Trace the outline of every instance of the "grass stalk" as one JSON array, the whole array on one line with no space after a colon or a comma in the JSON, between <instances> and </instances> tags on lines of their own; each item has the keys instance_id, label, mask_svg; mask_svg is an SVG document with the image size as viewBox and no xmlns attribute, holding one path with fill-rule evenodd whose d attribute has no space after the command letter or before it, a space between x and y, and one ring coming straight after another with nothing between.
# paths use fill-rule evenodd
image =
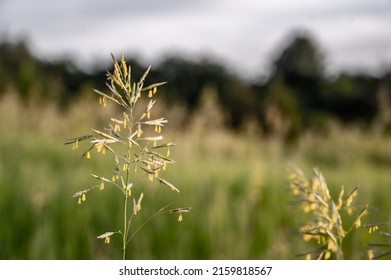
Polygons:
<instances>
[{"instance_id":1,"label":"grass stalk","mask_svg":"<svg viewBox=\"0 0 391 280\"><path fill-rule=\"evenodd\" d=\"M119 63L113 55L114 65L113 73L107 72L108 87L111 92L107 94L98 90L94 91L100 96L99 103L105 108L108 100L122 107L122 115L120 119L110 118L109 128L104 131L92 129L93 134L68 139L64 144L71 144L75 150L81 141L90 140L91 146L83 155L87 159L91 158L91 154L94 148L100 153L105 154L108 150L114 157L114 168L111 181L104 176L92 175L99 183L76 193L72 196L77 199L79 204L85 201L88 192L95 189L103 190L105 184L112 185L119 189L123 197L123 222L122 231L110 231L98 236L99 239L103 239L108 244L112 235L118 233L122 235L122 259L126 259L127 246L130 240L146 222L144 222L129 238L131 221L141 209L141 203L144 195L141 190L138 200L135 198L133 192L137 169L141 169L150 181L154 181L155 177L162 185L168 186L172 191L180 192L173 184L160 177L165 170L167 165L175 162L169 156L169 148L177 144L170 142L156 144L164 139L161 133L162 128L168 121L163 118L151 119L151 112L156 101L154 97L157 92L157 87L164 85L166 83L157 83L144 87L144 83L150 70L150 66L138 82L131 82L131 71L122 55ZM135 116L136 108L140 99L146 97L151 99L145 109L139 116ZM129 198L133 195L133 210L130 216ZM182 221L182 212L188 212L189 208L179 208L180 221ZM154 150L166 150L167 156L157 152ZM126 155L121 158L121 147L126 151ZM153 127L155 132L150 132Z\"/></svg>"}]
</instances>

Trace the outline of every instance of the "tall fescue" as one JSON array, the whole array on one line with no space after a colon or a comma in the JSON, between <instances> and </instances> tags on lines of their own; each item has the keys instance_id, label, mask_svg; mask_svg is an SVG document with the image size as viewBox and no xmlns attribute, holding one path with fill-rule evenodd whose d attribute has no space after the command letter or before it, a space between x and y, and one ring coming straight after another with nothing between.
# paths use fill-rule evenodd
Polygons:
<instances>
[{"instance_id":1,"label":"tall fescue","mask_svg":"<svg viewBox=\"0 0 391 280\"><path fill-rule=\"evenodd\" d=\"M340 260L344 259L344 254L343 243L349 234L363 227L368 228L368 232L372 233L378 230L384 223L362 224L362 218L368 214L369 206L359 207L353 203L358 193L358 186L349 192L346 192L343 185L340 189L339 194L337 199L332 198L324 176L318 168L314 170L315 174L312 179L308 179L302 171L296 167L292 167L289 176L289 187L292 193L296 198L296 202L298 206L306 215L309 219L300 226L299 233L305 242L310 242L314 245L314 249L299 255L304 255L306 259L336 259ZM349 216L353 216L352 222L344 215L344 211ZM370 254L370 258L374 257Z\"/></svg>"},{"instance_id":2,"label":"tall fescue","mask_svg":"<svg viewBox=\"0 0 391 280\"><path fill-rule=\"evenodd\" d=\"M164 138L161 130L168 121L163 117L152 117L154 106L156 102L154 98L158 87L164 85L165 81L147 86L143 86L151 67L149 67L138 81L133 83L130 68L122 55L119 63L113 55L114 65L113 73L107 72L107 86L110 93L104 93L98 90L94 90L99 96L99 104L106 108L108 102L113 102L123 110L119 118L111 117L107 128L103 130L91 129L92 133L66 140L65 144L72 144L72 149L77 149L80 142L90 140L90 146L81 157L91 159L93 150L104 155L110 156L113 161L113 170L110 177L100 175L90 174L98 182L81 190L73 195L78 204L85 202L89 192L96 189L102 191L108 186L118 190L123 199L122 228L117 230L107 231L96 237L108 244L112 235L119 234L122 240L122 258L125 259L127 246L136 233L152 218L162 213L179 213L178 222L183 221L182 213L189 212L190 207L167 210L167 207L163 207L135 229L131 229L132 221L141 209L144 196L144 192L137 191L141 171L141 176L151 181L155 180L172 191L179 193L179 189L161 176L169 165L174 163L170 156L170 148L177 145L172 142L163 142ZM142 111L137 111L142 97L151 99ZM133 207L129 205L133 200Z\"/></svg>"}]
</instances>

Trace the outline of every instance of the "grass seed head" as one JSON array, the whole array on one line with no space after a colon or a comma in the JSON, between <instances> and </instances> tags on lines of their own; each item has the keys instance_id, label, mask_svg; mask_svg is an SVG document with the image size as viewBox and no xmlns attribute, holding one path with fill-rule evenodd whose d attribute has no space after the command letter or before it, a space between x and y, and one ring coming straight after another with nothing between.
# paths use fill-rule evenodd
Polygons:
<instances>
[{"instance_id":1,"label":"grass seed head","mask_svg":"<svg viewBox=\"0 0 391 280\"><path fill-rule=\"evenodd\" d=\"M72 144L72 149L76 150L79 146L80 142L91 138L90 147L82 156L90 160L92 149L103 155L114 156L113 168L111 180L103 176L91 175L99 180L99 184L74 194L79 204L86 201L86 192L96 188L102 190L106 187L113 187L119 190L124 197L123 232L107 232L97 237L104 240L106 244L110 243L110 237L115 233L120 233L123 240L123 258L126 258L126 246L133 235L129 235L129 228L132 217L140 211L144 193L142 192L137 200L133 196L133 210L129 209L131 219L128 214L128 199L131 195L134 187L132 182L139 167L148 175L148 179L152 181L156 178L161 184L168 187L175 192L179 192L178 188L171 183L159 177L159 171L166 169L168 163L175 163L170 157L169 148L177 144L171 142L160 144L163 139L162 128L168 121L164 118L150 119L152 111L156 102L154 98L158 87L164 85L165 81L145 86L143 86L152 67L148 67L138 81L132 81L131 68L127 64L122 53L118 62L113 55L113 70L107 72L107 87L109 92L105 93L95 89L94 92L99 95L99 104L106 108L107 102L111 102L119 106L122 110L121 118L115 117L109 118L109 127L102 130L92 129L93 134L73 138L66 140L65 144ZM178 221L183 221L182 213L190 211L190 208L176 208L179 214ZM138 101L145 96L151 98L145 108L138 108L145 104ZM166 157L156 151L160 149L166 150Z\"/></svg>"}]
</instances>

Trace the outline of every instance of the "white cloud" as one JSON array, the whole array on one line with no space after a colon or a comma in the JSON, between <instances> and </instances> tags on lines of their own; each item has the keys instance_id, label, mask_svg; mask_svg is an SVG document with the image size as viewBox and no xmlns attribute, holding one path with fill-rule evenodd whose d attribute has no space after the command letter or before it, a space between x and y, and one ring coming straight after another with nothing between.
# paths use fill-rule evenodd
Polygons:
<instances>
[{"instance_id":1,"label":"white cloud","mask_svg":"<svg viewBox=\"0 0 391 280\"><path fill-rule=\"evenodd\" d=\"M111 52L132 51L150 59L156 59L163 53L173 51L196 55L201 53L210 52L224 59L233 67L252 73L265 71L276 53L280 43L294 28L305 28L314 34L325 51L329 59L331 69L339 69L356 65L376 65L389 58L389 51L391 44L388 30L391 25L391 1L383 0L334 0L324 1L302 0L276 0L270 1L248 0L196 0L192 1L180 0L151 1L141 0L115 0L111 1L97 0L72 0L64 1L42 0L3 0L0 4L0 34L5 30L10 34L28 34L36 52L44 56L66 53L75 53L83 62L106 56ZM380 50L386 57L379 57Z\"/></svg>"}]
</instances>

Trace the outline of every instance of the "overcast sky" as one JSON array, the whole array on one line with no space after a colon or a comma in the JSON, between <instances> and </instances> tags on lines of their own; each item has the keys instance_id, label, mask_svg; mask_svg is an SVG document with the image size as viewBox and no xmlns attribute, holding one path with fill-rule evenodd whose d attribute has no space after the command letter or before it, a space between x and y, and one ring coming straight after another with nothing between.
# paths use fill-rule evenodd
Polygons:
<instances>
[{"instance_id":1,"label":"overcast sky","mask_svg":"<svg viewBox=\"0 0 391 280\"><path fill-rule=\"evenodd\" d=\"M101 59L109 59L111 52L118 54L122 52L138 55L141 59L152 65L168 53L186 55L194 57L207 54L216 57L231 68L248 76L256 76L266 73L282 45L294 30L303 29L311 32L324 53L329 71L349 69L355 71L366 69L370 71L378 71L391 66L391 0L329 0L325 1L305 0L160 0L153 1L148 0L0 0L0 37L10 39L23 37L27 39L34 53L41 57L54 58L60 55L67 55L76 58L79 64L90 65Z\"/></svg>"}]
</instances>

